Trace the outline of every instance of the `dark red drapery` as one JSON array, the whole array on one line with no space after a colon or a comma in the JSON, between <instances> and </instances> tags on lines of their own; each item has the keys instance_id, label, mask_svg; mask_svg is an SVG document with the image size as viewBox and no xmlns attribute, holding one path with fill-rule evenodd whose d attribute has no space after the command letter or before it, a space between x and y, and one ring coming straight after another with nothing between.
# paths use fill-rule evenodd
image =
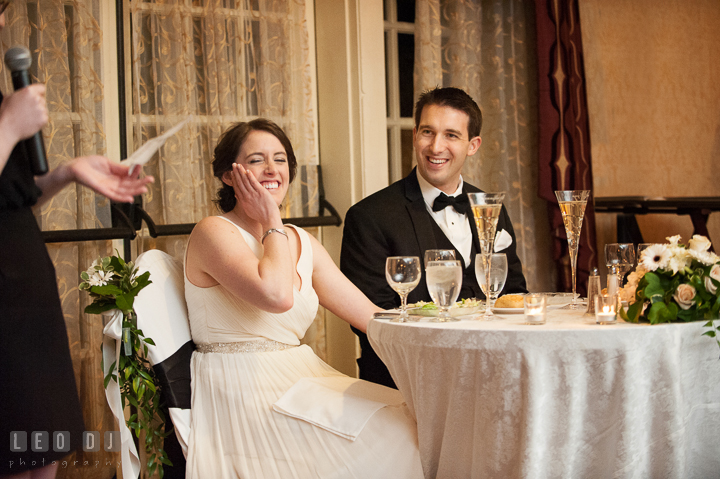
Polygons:
<instances>
[{"instance_id":1,"label":"dark red drapery","mask_svg":"<svg viewBox=\"0 0 720 479\"><path fill-rule=\"evenodd\" d=\"M535 0L538 56L539 166L539 196L547 201L551 231L554 236L553 256L558 266L558 290L571 291L570 268L567 239L561 215L554 191L559 190L592 190L591 152L581 32L577 0ZM577 291L582 295L586 294L587 280L590 269L597 265L594 210L592 193L587 206L581 235L577 266Z\"/></svg>"}]
</instances>

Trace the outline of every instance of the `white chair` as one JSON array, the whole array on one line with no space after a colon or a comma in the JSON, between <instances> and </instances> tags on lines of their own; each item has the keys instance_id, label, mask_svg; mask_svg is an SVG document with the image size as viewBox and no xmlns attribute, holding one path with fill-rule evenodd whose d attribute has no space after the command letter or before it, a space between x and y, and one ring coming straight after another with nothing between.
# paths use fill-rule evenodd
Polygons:
<instances>
[{"instance_id":1,"label":"white chair","mask_svg":"<svg viewBox=\"0 0 720 479\"><path fill-rule=\"evenodd\" d=\"M149 271L151 283L138 294L134 303L138 327L146 337L152 338L156 346L148 345L148 358L159 380L174 428L184 454L187 457L190 422L191 389L190 360L195 347L191 337L184 293L183 266L168 254L158 250L150 250L139 255L135 263L140 274Z\"/></svg>"}]
</instances>

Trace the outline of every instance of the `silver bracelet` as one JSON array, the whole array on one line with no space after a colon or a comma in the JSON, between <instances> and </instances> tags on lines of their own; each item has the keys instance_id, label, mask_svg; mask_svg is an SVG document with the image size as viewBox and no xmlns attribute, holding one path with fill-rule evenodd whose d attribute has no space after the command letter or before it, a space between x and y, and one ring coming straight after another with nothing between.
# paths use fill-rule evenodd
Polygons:
<instances>
[{"instance_id":1,"label":"silver bracelet","mask_svg":"<svg viewBox=\"0 0 720 479\"><path fill-rule=\"evenodd\" d=\"M284 229L272 228L270 229L269 229L262 235L261 240L261 244L264 243L264 239L269 235L273 233L279 233L283 235L287 238L288 238L288 234L287 233Z\"/></svg>"}]
</instances>

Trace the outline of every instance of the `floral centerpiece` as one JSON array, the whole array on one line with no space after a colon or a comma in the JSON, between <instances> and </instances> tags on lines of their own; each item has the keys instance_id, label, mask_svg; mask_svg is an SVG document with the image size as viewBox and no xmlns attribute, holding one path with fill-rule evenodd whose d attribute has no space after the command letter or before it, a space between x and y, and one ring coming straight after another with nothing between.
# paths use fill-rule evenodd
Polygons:
<instances>
[{"instance_id":1,"label":"floral centerpiece","mask_svg":"<svg viewBox=\"0 0 720 479\"><path fill-rule=\"evenodd\" d=\"M640 256L637 267L628 277L628 283L620 292L621 299L629 304L627 311L621 310L621 315L626 321L635 322L645 320L653 324L677 321L686 321L707 320L705 326L711 329L703 334L716 338L720 347L716 331L720 332L720 325L716 328L714 324L720 310L720 257L710 251L711 244L707 237L696 235L685 245L680 243L681 237L677 235L667 238L669 244L654 244L645 249Z\"/></svg>"},{"instance_id":2,"label":"floral centerpiece","mask_svg":"<svg viewBox=\"0 0 720 479\"><path fill-rule=\"evenodd\" d=\"M93 302L84 309L87 314L100 314L117 308L123 313L122 332L123 349L121 348L118 364L111 365L104 379L105 389L111 381L119 382L123 409L129 404L137 410L125 422L139 440L144 431L144 448L148 459L147 470L151 477L156 470L163 478L163 464L172 465L162 447L162 441L169 433L165 431L165 418L160 409L160 389L154 371L146 358L148 350L147 345L154 345L153 339L144 336L142 331L137 328L137 317L133 307L135 297L144 288L151 283L148 272L138 275L138 271L133 262L126 262L118 256L98 258L88 270L81 273L80 290L88 291Z\"/></svg>"}]
</instances>

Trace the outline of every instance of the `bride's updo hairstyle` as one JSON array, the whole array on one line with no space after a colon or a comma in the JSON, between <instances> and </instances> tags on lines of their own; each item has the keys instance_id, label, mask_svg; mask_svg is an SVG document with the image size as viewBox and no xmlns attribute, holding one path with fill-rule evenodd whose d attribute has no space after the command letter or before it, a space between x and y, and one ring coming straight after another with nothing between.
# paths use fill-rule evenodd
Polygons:
<instances>
[{"instance_id":1,"label":"bride's updo hairstyle","mask_svg":"<svg viewBox=\"0 0 720 479\"><path fill-rule=\"evenodd\" d=\"M264 131L270 133L278 139L284 148L287 156L290 182L294 180L297 168L297 161L290 141L282 129L272 121L263 118L259 118L248 122L238 122L222 134L214 151L214 156L212 164L214 176L220 180L222 185L217 192L217 196L214 201L220 210L225 214L235 208L236 200L233 187L222 182L223 174L232 170L232 165L236 162L243 144L252 131Z\"/></svg>"}]
</instances>

